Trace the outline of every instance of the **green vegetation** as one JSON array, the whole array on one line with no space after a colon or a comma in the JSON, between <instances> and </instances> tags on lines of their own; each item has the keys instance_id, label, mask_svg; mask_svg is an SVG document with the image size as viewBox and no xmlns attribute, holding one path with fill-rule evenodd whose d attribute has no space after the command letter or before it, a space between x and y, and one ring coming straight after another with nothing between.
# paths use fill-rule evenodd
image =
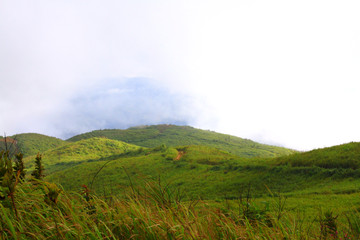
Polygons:
<instances>
[{"instance_id":1,"label":"green vegetation","mask_svg":"<svg viewBox=\"0 0 360 240\"><path fill-rule=\"evenodd\" d=\"M69 143L65 145L43 152L42 157L42 161L44 166L46 170L46 175L50 174L51 172L60 170L72 166L77 165L83 162L89 162L104 159L102 158L113 157L123 154L140 149L140 147L118 141L102 138L94 138L90 139L87 139L73 143ZM24 159L27 168L32 169L34 168L34 161L33 163L34 156L31 156Z\"/></svg>"},{"instance_id":2,"label":"green vegetation","mask_svg":"<svg viewBox=\"0 0 360 240\"><path fill-rule=\"evenodd\" d=\"M60 139L53 137L46 136L41 134L31 133L27 133L23 134L18 134L10 137L17 141L17 145L18 151L22 153L25 157L45 152L47 150L55 148L67 144L66 142Z\"/></svg>"},{"instance_id":3,"label":"green vegetation","mask_svg":"<svg viewBox=\"0 0 360 240\"><path fill-rule=\"evenodd\" d=\"M249 190L235 201L224 201L218 205L199 200L189 201L183 201L178 193L170 190L166 184L149 180L142 189L131 188L123 200L115 197L100 198L95 195L85 186L82 192L68 192L51 183L39 181L35 183L31 182L24 182L19 186L14 194L13 204L7 199L0 200L0 239L137 239L295 239L358 239L360 231L359 223L360 219L360 213L354 208L348 208L349 212L339 215L331 210L322 211L320 208L316 214L308 215L301 212L288 212L285 197L272 195L267 202L260 204L254 201ZM17 210L15 214L14 205Z\"/></svg>"},{"instance_id":4,"label":"green vegetation","mask_svg":"<svg viewBox=\"0 0 360 240\"><path fill-rule=\"evenodd\" d=\"M258 157L240 156L217 146L190 144L172 145L158 142L161 134L151 140L159 145L149 147L138 146L112 139L98 137L88 138L68 143L22 159L21 155L10 156L6 151L0 155L0 239L211 239L360 239L360 143L352 143L300 153L275 157ZM23 159L28 173L44 170L44 180L36 180L36 175L23 177L25 172L22 166ZM131 138L140 140L137 130L149 134L148 127L131 129L137 133ZM162 128L163 133L170 129L175 131L172 126L162 125L153 127L152 132ZM185 142L180 138L190 139L189 135L179 133L176 141ZM201 134L195 129L193 138L199 140ZM167 131L167 138L172 135Z\"/></svg>"},{"instance_id":5,"label":"green vegetation","mask_svg":"<svg viewBox=\"0 0 360 240\"><path fill-rule=\"evenodd\" d=\"M285 156L278 159L279 164L289 164L294 167L312 167L316 166L321 168L334 169L359 169L360 165L360 143L351 142L347 144L321 149L311 151L302 153L295 154L288 157Z\"/></svg>"},{"instance_id":6,"label":"green vegetation","mask_svg":"<svg viewBox=\"0 0 360 240\"><path fill-rule=\"evenodd\" d=\"M274 157L294 153L295 151L289 149L261 144L255 142L250 140L224 134L194 128L187 126L163 125L136 127L125 130L111 129L113 130L99 130L77 135L67 140L72 142L95 137L104 137L150 148L164 144L168 146L175 147L185 145L203 145L217 148L241 157Z\"/></svg>"},{"instance_id":7,"label":"green vegetation","mask_svg":"<svg viewBox=\"0 0 360 240\"><path fill-rule=\"evenodd\" d=\"M31 175L36 179L38 180L42 180L45 175L44 174L44 168L42 164L42 156L39 154L38 154L35 159L36 159L35 164L35 169L32 173Z\"/></svg>"},{"instance_id":8,"label":"green vegetation","mask_svg":"<svg viewBox=\"0 0 360 240\"><path fill-rule=\"evenodd\" d=\"M267 188L282 192L289 196L295 196L303 194L330 194L353 193L359 192L358 185L359 185L360 169L342 168L325 168L317 166L292 166L283 159L291 160L293 156L296 160L300 154L296 154L287 157L271 158L242 158L212 147L192 145L173 148L162 145L155 148L140 148L129 151L125 154L111 155L95 158L83 158L75 164L66 164L67 155L60 155L59 159L64 159L63 163L52 160L46 165L50 173L47 177L48 180L62 185L67 190L77 190L83 183L88 184L93 181L94 176L97 176L92 189L102 194L121 194L130 187L128 177L133 178L133 186L140 186L145 180L154 179L160 176L163 181L171 182L174 187L184 189L186 193L185 199L193 199L197 197L204 199L236 199L241 189L251 183L253 193L257 196L263 196L267 194ZM92 141L89 139L81 141ZM328 148L322 151L327 152Z\"/></svg>"}]
</instances>

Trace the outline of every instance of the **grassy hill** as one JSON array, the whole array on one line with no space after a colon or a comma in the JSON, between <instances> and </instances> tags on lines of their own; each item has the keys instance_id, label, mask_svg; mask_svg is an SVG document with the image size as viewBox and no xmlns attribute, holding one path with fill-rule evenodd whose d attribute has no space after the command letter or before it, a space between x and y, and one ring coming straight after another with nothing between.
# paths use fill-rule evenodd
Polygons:
<instances>
[{"instance_id":1,"label":"grassy hill","mask_svg":"<svg viewBox=\"0 0 360 240\"><path fill-rule=\"evenodd\" d=\"M65 145L68 143L67 142L60 139L54 137L50 137L45 135L33 133L26 133L22 134L18 134L10 137L17 140L17 146L20 152L24 154L24 156L30 156L38 153L39 152L41 153L47 150L61 146Z\"/></svg>"},{"instance_id":2,"label":"grassy hill","mask_svg":"<svg viewBox=\"0 0 360 240\"><path fill-rule=\"evenodd\" d=\"M285 148L260 144L250 140L228 135L205 130L202 130L187 126L165 125L155 125L153 126L147 126L130 128L126 130L113 129L109 130L98 130L78 135L66 140L72 142L93 137L104 137L150 148L164 144L171 147L186 145L203 145L218 148L241 157L275 157L283 155L287 155L296 152Z\"/></svg>"},{"instance_id":3,"label":"grassy hill","mask_svg":"<svg viewBox=\"0 0 360 240\"><path fill-rule=\"evenodd\" d=\"M165 182L170 182L173 187L183 189L189 198L199 196L206 199L227 198L235 198L250 185L255 195L266 195L269 189L282 192L289 195L304 194L359 192L358 188L360 173L360 169L348 167L340 162L344 160L349 161L356 155L358 143L351 143L344 145L276 158L242 158L224 151L212 147L195 145L172 147L161 146L154 148L135 148L122 154L103 156L96 158L83 156L81 162L66 164L61 162L48 165L51 173L47 176L47 180L59 183L67 189L77 189L83 184L88 184L93 181L95 175L94 187L97 191L117 194L130 189L130 182L138 187L142 186L146 180L160 178ZM336 153L340 149L345 150L337 155L332 153ZM305 164L299 164L301 158ZM87 141L91 143L92 139L79 141ZM313 164L307 164L312 159ZM55 173L52 169L57 169ZM64 159L68 159L67 155Z\"/></svg>"},{"instance_id":4,"label":"grassy hill","mask_svg":"<svg viewBox=\"0 0 360 240\"><path fill-rule=\"evenodd\" d=\"M83 162L89 162L94 161L105 158L117 156L128 152L135 151L141 149L140 147L122 142L103 138L91 138L72 143L68 143L59 147L45 151L42 155L42 162L46 169L46 173L49 174L52 172L67 168L74 165L77 165ZM31 156L24 159L27 168L31 170L34 165L34 160L35 156Z\"/></svg>"},{"instance_id":5,"label":"grassy hill","mask_svg":"<svg viewBox=\"0 0 360 240\"><path fill-rule=\"evenodd\" d=\"M57 171L47 177L48 180L56 182L62 185L67 189L77 189L83 184L89 184L96 174L96 181L94 181L94 190L117 194L129 189L130 185L129 177L133 184L139 187L149 179L155 179L159 177L165 182L169 182L174 188L181 187L189 198L199 196L206 199L227 198L235 198L250 185L255 195L268 194L268 188L289 195L318 194L360 192L357 187L360 182L360 169L349 167L341 161L349 162L353 157L357 158L359 142L348 144L275 158L242 158L224 151L212 147L195 145L172 147L161 146L154 148L140 148L129 151L125 154L103 156L98 158L83 158L81 163L67 165L59 162L57 166L49 166L50 170L62 165L61 171ZM304 160L301 165L299 159ZM312 164L307 163L311 160Z\"/></svg>"},{"instance_id":6,"label":"grassy hill","mask_svg":"<svg viewBox=\"0 0 360 240\"><path fill-rule=\"evenodd\" d=\"M332 169L337 169L342 168L346 169L350 168L352 169L356 169L360 168L360 143L356 142L349 143L322 149L318 149L307 152L294 154L295 155L281 157L277 160L279 164L283 165L285 164L289 164L294 167L313 167L315 166L323 168Z\"/></svg>"},{"instance_id":7,"label":"grassy hill","mask_svg":"<svg viewBox=\"0 0 360 240\"><path fill-rule=\"evenodd\" d=\"M43 159L47 175L45 180L60 184L64 187L65 191L58 189L56 185L45 183L31 183L19 184L15 197L18 213L10 210L16 205L3 195L0 206L2 213L0 219L0 228L6 237L38 239L34 233L41 232L48 238L53 239L64 238L125 239L136 236L141 239L169 238L206 239L211 230L210 239L235 239L241 236L245 239L359 239L360 174L359 161L360 143L352 143L274 158L252 158L240 157L220 149L202 145L183 145L175 147L169 147L163 144L150 148L141 147L110 139L96 137L73 142L44 152ZM89 185L91 192L84 191L83 184ZM31 165L33 156L26 159L27 166ZM67 190L77 190L71 196ZM199 233L202 228L205 232Z\"/></svg>"},{"instance_id":8,"label":"grassy hill","mask_svg":"<svg viewBox=\"0 0 360 240\"><path fill-rule=\"evenodd\" d=\"M174 187L180 187L186 189L188 197L203 196L214 198L218 195L223 195L218 190L222 190L225 185L231 184L231 179L227 179L228 183L224 182L224 170L228 161L235 161L238 157L214 148L203 146L195 146L193 145L174 148L162 146L130 152L119 156L111 156L93 161L86 161L49 175L47 179L63 185L67 189L77 189L83 184L90 184L96 175L93 188L100 193L105 192L109 193L120 194L124 191L129 190L131 183L137 187L141 187L146 180L160 178L165 182L171 182ZM71 178L71 181L66 180ZM99 169L102 169L99 173Z\"/></svg>"}]
</instances>

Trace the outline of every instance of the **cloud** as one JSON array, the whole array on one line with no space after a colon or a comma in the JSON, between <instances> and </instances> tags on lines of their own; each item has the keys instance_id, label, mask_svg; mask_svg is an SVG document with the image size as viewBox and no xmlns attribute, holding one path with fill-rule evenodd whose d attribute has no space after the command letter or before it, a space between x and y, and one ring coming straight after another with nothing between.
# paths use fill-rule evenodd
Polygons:
<instances>
[{"instance_id":1,"label":"cloud","mask_svg":"<svg viewBox=\"0 0 360 240\"><path fill-rule=\"evenodd\" d=\"M359 2L354 0L342 2L320 0L295 2L278 0L274 1L257 0L251 1L170 1L158 0L152 1L136 0L132 1L96 0L52 1L5 0L0 2L0 86L2 91L0 107L5 114L0 117L0 131L5 131L9 134L30 131L65 136L90 129L121 126L134 125L148 121L148 124L164 121L185 122L196 127L227 133L268 143L277 143L293 148L302 150L360 140L359 122L360 115L356 109L359 101L360 31L356 23L360 22Z\"/></svg>"},{"instance_id":2,"label":"cloud","mask_svg":"<svg viewBox=\"0 0 360 240\"><path fill-rule=\"evenodd\" d=\"M63 138L67 138L79 133L99 129L122 129L134 126L142 125L163 124L196 125L197 118L197 114L204 113L204 109L198 107L207 105L188 95L176 93L172 94L164 88L153 83L150 79L139 78L121 79L110 79L83 89L73 96L63 108L57 110L55 115L45 121L52 123L48 130L54 134Z\"/></svg>"},{"instance_id":3,"label":"cloud","mask_svg":"<svg viewBox=\"0 0 360 240\"><path fill-rule=\"evenodd\" d=\"M63 116L84 120L81 113L91 117L86 125L95 124L92 128L107 125L111 113L117 114L120 110L118 103L129 112L128 116L135 117L124 101L136 101L135 97L108 95L103 91L116 91L118 86L114 82L107 79L150 78L154 85L148 91L153 91L163 82L170 78L176 81L181 79L173 73L174 65L184 60L180 54L175 62L172 55L183 51L181 18L176 10L179 5L168 5L167 11L161 11L162 4L143 1L64 1L60 2L36 1L20 1L16 3L2 0L0 8L0 85L2 92L0 107L7 116L0 118L1 130L10 134L31 131L63 135L60 129L70 127L66 126L52 129L54 125L51 121L56 121ZM101 111L104 121L89 110L74 108L87 106L85 99L101 108L101 103L115 108ZM162 102L161 97L172 98L171 94L163 94L147 100L156 105L158 101ZM127 102L134 110L143 108L133 103ZM146 119L156 120L147 116L152 113L143 109ZM142 92L139 98L144 99L151 96ZM175 112L166 118L172 121L176 117ZM61 119L64 123L73 124L69 119ZM121 101L116 104L110 100ZM91 91L85 94L84 89ZM106 87L108 83L113 89ZM68 108L73 109L71 115ZM102 92L97 92L99 86Z\"/></svg>"}]
</instances>

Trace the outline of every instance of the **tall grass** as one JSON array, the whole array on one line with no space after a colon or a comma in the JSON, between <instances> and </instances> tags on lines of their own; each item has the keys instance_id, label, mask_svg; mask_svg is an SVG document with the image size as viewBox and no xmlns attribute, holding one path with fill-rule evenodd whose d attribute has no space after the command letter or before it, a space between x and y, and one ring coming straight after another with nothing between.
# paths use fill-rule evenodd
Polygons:
<instances>
[{"instance_id":1,"label":"tall grass","mask_svg":"<svg viewBox=\"0 0 360 240\"><path fill-rule=\"evenodd\" d=\"M212 206L208 203L200 200L182 201L179 193L170 191L168 185L157 182L148 182L144 188L129 192L127 198L101 198L89 193L88 189L81 193L64 191L56 185L45 182L25 182L18 186L14 195L18 213L17 218L12 206L11 199L6 199L0 202L0 239L159 239L358 239L360 230L360 214L353 212L346 215L348 222L338 223L336 218L331 215L314 216L312 221L304 222L304 214L283 212L279 216L279 211L257 211L261 216L246 215L243 208L230 208L226 210ZM324 235L324 228L335 230L329 222L336 225L336 234L328 231ZM242 199L240 204L248 204L255 208L251 201ZM269 208L276 208L281 201L274 199L274 205Z\"/></svg>"}]
</instances>

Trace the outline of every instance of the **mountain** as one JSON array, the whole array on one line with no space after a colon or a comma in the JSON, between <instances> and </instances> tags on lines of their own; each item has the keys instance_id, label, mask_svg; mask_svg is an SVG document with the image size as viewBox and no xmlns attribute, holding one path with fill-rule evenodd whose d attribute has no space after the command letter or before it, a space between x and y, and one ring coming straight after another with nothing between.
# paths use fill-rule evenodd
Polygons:
<instances>
[{"instance_id":1,"label":"mountain","mask_svg":"<svg viewBox=\"0 0 360 240\"><path fill-rule=\"evenodd\" d=\"M77 190L82 184L91 185L93 191L119 194L132 186L139 188L144 185L147 180L160 178L165 184L171 182L173 186L184 188L187 192L186 195L190 197L203 196L214 198L218 195L221 195L227 185L232 184L230 178L233 174L229 173L225 182L224 172L232 163L237 164L243 161L239 157L213 147L193 145L174 148L163 145L153 148L143 148L135 149L124 154L113 155L96 159L83 160L77 164L66 166L62 169L56 171L52 171L46 178L47 180L61 184L66 189ZM57 167L55 166L48 166L51 170ZM80 141L89 141L94 138Z\"/></svg>"},{"instance_id":2,"label":"mountain","mask_svg":"<svg viewBox=\"0 0 360 240\"><path fill-rule=\"evenodd\" d=\"M360 142L352 142L345 144L321 149L317 149L310 151L301 153L297 153L290 156L284 156L277 159L278 164L282 165L289 164L294 167L317 167L329 169L340 169L338 168L347 169L360 169Z\"/></svg>"},{"instance_id":3,"label":"mountain","mask_svg":"<svg viewBox=\"0 0 360 240\"><path fill-rule=\"evenodd\" d=\"M253 141L229 135L217 133L212 131L202 130L187 126L165 125L155 125L151 126L134 127L126 130L113 129L103 130L98 130L78 135L66 140L72 142L93 137L104 137L133 144L140 146L152 148L163 144L174 147L184 145L203 145L218 148L220 149L241 157L275 157L283 155L288 155L294 153L295 151L289 149L257 143Z\"/></svg>"},{"instance_id":4,"label":"mountain","mask_svg":"<svg viewBox=\"0 0 360 240\"><path fill-rule=\"evenodd\" d=\"M25 133L23 134L19 134L11 136L11 138L16 140L18 144L16 144L19 151L25 155L23 156L29 156L34 155L38 153L41 153L47 150L61 146L63 146L67 144L67 142L63 140L57 138L44 135L35 133Z\"/></svg>"},{"instance_id":5,"label":"mountain","mask_svg":"<svg viewBox=\"0 0 360 240\"><path fill-rule=\"evenodd\" d=\"M357 187L360 183L360 169L342 163L354 158L357 162L360 143L350 143L339 146L274 158L243 158L209 146L192 145L176 147L168 147L164 145L153 148L144 148L136 147L114 154L109 151L107 155L83 156L80 161L66 163L65 159L70 159L69 153L58 149L51 151L60 152L59 158L65 161L58 162L51 160L45 160L47 155L56 156L52 154L44 154L44 160L50 170L46 179L60 184L66 189L77 190L82 184L91 185L93 190L101 194L120 194L125 191L131 191L131 188L141 189L148 180L163 181L165 185L170 184L173 190L182 189L187 197L192 198L200 197L205 199L228 198L236 198L250 186L255 195L268 194L268 189L290 195L342 193L360 192ZM73 143L71 144L89 143L100 140L92 138ZM91 152L90 148L85 144L82 152ZM101 139L105 142L111 141L115 144L117 140ZM310 159L314 159L312 164L305 163ZM94 146L107 146L96 142ZM301 158L304 162L303 164L299 164Z\"/></svg>"},{"instance_id":6,"label":"mountain","mask_svg":"<svg viewBox=\"0 0 360 240\"><path fill-rule=\"evenodd\" d=\"M79 164L83 162L89 162L105 158L117 156L128 152L135 151L142 148L137 146L114 140L107 139L103 138L92 138L90 139L86 139L79 141L65 144L53 149L50 149L42 153L42 161L45 168L47 172L47 174ZM31 156L24 159L27 168L31 170L34 166L34 160L35 156Z\"/></svg>"}]
</instances>

